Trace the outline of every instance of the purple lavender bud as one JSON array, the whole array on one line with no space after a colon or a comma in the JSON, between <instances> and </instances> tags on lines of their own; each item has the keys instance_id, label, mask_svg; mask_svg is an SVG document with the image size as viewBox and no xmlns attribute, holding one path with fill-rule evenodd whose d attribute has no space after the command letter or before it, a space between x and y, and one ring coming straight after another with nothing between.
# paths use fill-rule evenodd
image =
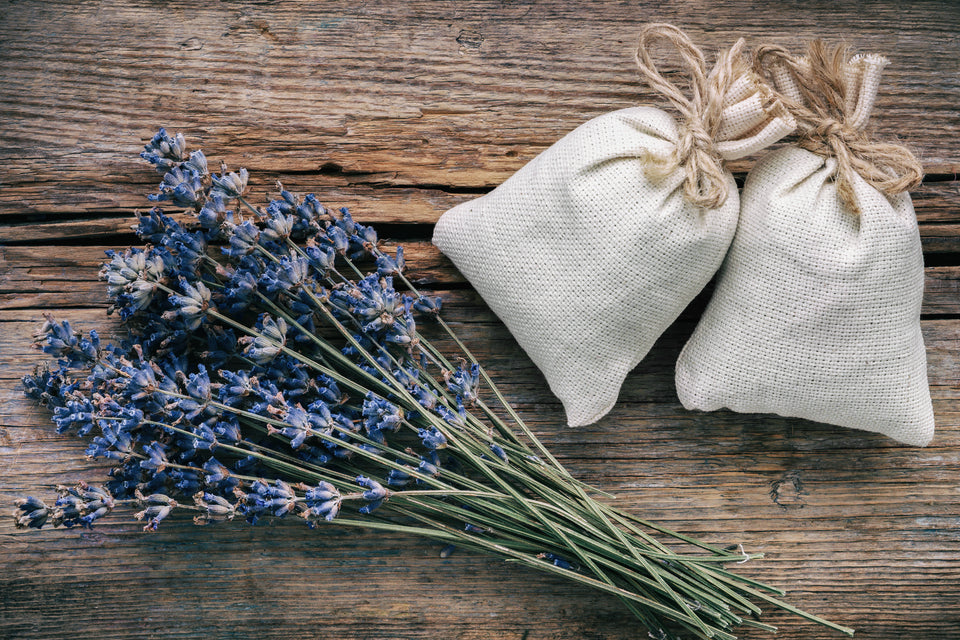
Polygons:
<instances>
[{"instance_id":1,"label":"purple lavender bud","mask_svg":"<svg viewBox=\"0 0 960 640\"><path fill-rule=\"evenodd\" d=\"M413 304L413 308L421 313L430 314L438 314L441 308L442 300L440 297L430 297L420 296Z\"/></svg>"},{"instance_id":2,"label":"purple lavender bud","mask_svg":"<svg viewBox=\"0 0 960 640\"><path fill-rule=\"evenodd\" d=\"M50 510L42 500L31 496L26 498L17 499L15 502L16 508L13 513L15 528L33 528L40 529L47 521L50 514Z\"/></svg>"},{"instance_id":3,"label":"purple lavender bud","mask_svg":"<svg viewBox=\"0 0 960 640\"><path fill-rule=\"evenodd\" d=\"M207 175L208 169L207 160L202 150L194 150L190 155L188 160L184 163L186 167L188 167L200 175L203 176Z\"/></svg>"},{"instance_id":4,"label":"purple lavender bud","mask_svg":"<svg viewBox=\"0 0 960 640\"><path fill-rule=\"evenodd\" d=\"M435 477L439 476L440 472L438 467L435 462L422 457L417 469L417 471L424 475Z\"/></svg>"},{"instance_id":5,"label":"purple lavender bud","mask_svg":"<svg viewBox=\"0 0 960 640\"><path fill-rule=\"evenodd\" d=\"M171 231L179 228L179 224L169 217L165 215L160 207L152 207L145 216L139 212L135 212L138 219L138 224L132 227L137 234L142 240L160 245ZM107 251L108 256L112 256L115 252Z\"/></svg>"},{"instance_id":6,"label":"purple lavender bud","mask_svg":"<svg viewBox=\"0 0 960 640\"><path fill-rule=\"evenodd\" d=\"M182 134L178 133L174 136L169 136L162 126L149 142L145 145L144 150L141 154L143 158L145 154L154 155L179 162L183 160L185 152L185 140Z\"/></svg>"},{"instance_id":7,"label":"purple lavender bud","mask_svg":"<svg viewBox=\"0 0 960 640\"><path fill-rule=\"evenodd\" d=\"M340 498L340 492L330 483L322 480L316 487L312 487L305 492L306 505L313 507L315 503L321 503Z\"/></svg>"},{"instance_id":8,"label":"purple lavender bud","mask_svg":"<svg viewBox=\"0 0 960 640\"><path fill-rule=\"evenodd\" d=\"M246 188L249 175L245 168L240 168L239 173L231 172L228 174L223 173L219 176L216 174L211 174L211 178L213 186L210 191L210 197L219 196L226 199L233 199L242 196Z\"/></svg>"},{"instance_id":9,"label":"purple lavender bud","mask_svg":"<svg viewBox=\"0 0 960 640\"><path fill-rule=\"evenodd\" d=\"M397 344L407 346L416 346L419 342L419 337L417 333L416 323L412 314L408 312L401 318L397 319L389 329L386 337L386 341ZM406 383L408 387L410 383Z\"/></svg>"},{"instance_id":10,"label":"purple lavender bud","mask_svg":"<svg viewBox=\"0 0 960 640\"><path fill-rule=\"evenodd\" d=\"M372 392L367 393L362 408L362 415L365 419L364 424L368 432L384 430L394 431L403 420L403 413L398 406L383 398L378 397Z\"/></svg>"},{"instance_id":11,"label":"purple lavender bud","mask_svg":"<svg viewBox=\"0 0 960 640\"><path fill-rule=\"evenodd\" d=\"M396 250L396 257L392 258L386 254L380 254L377 258L376 265L379 275L384 276L401 273L405 267L405 263L402 246L398 246Z\"/></svg>"},{"instance_id":12,"label":"purple lavender bud","mask_svg":"<svg viewBox=\"0 0 960 640\"><path fill-rule=\"evenodd\" d=\"M320 399L329 405L339 405L344 400L344 396L336 382L331 378L325 375L321 375L317 379L318 384L317 393ZM315 410L311 406L311 411Z\"/></svg>"},{"instance_id":13,"label":"purple lavender bud","mask_svg":"<svg viewBox=\"0 0 960 640\"><path fill-rule=\"evenodd\" d=\"M426 448L434 450L445 448L447 445L447 441L444 435L434 427L429 428L431 429L419 429L418 434Z\"/></svg>"},{"instance_id":14,"label":"purple lavender bud","mask_svg":"<svg viewBox=\"0 0 960 640\"><path fill-rule=\"evenodd\" d=\"M185 153L185 141L183 135L179 133L172 137L167 134L163 127L144 147L144 151L140 153L140 157L154 165L159 173L164 174L182 161Z\"/></svg>"},{"instance_id":15,"label":"purple lavender bud","mask_svg":"<svg viewBox=\"0 0 960 640\"><path fill-rule=\"evenodd\" d=\"M161 471L166 468L168 461L165 454L165 446L155 441L143 446L143 451L149 458L140 461L141 468L156 471Z\"/></svg>"},{"instance_id":16,"label":"purple lavender bud","mask_svg":"<svg viewBox=\"0 0 960 640\"><path fill-rule=\"evenodd\" d=\"M355 479L356 483L361 486L367 488L367 491L363 492L363 498L368 501L382 501L388 494L387 490L376 481L368 477L360 475Z\"/></svg>"},{"instance_id":17,"label":"purple lavender bud","mask_svg":"<svg viewBox=\"0 0 960 640\"><path fill-rule=\"evenodd\" d=\"M203 464L203 468L206 473L204 480L206 484L212 486L220 483L230 477L230 471L222 464L214 458L210 458Z\"/></svg>"},{"instance_id":18,"label":"purple lavender bud","mask_svg":"<svg viewBox=\"0 0 960 640\"><path fill-rule=\"evenodd\" d=\"M95 408L88 398L82 397L68 400L64 406L55 407L53 420L57 426L57 433L64 433L76 427L80 436L88 435L94 426L93 415Z\"/></svg>"},{"instance_id":19,"label":"purple lavender bud","mask_svg":"<svg viewBox=\"0 0 960 640\"><path fill-rule=\"evenodd\" d=\"M181 273L189 274L191 278L195 277L200 263L206 255L207 247L206 239L201 232L189 233L184 231L170 235L170 241L176 249L176 263Z\"/></svg>"},{"instance_id":20,"label":"purple lavender bud","mask_svg":"<svg viewBox=\"0 0 960 640\"><path fill-rule=\"evenodd\" d=\"M232 520L236 512L236 507L222 496L206 492L198 492L193 496L195 504L200 508L204 510L204 515L208 520L215 519L221 519Z\"/></svg>"},{"instance_id":21,"label":"purple lavender bud","mask_svg":"<svg viewBox=\"0 0 960 640\"><path fill-rule=\"evenodd\" d=\"M142 530L146 531L151 530L156 531L160 522L167 517L177 504L171 500L171 504L161 505L152 505L134 515L137 520L142 520L146 518L148 521Z\"/></svg>"},{"instance_id":22,"label":"purple lavender bud","mask_svg":"<svg viewBox=\"0 0 960 640\"><path fill-rule=\"evenodd\" d=\"M395 487L404 487L414 480L413 476L399 469L394 468L389 471L386 480L388 486Z\"/></svg>"},{"instance_id":23,"label":"purple lavender bud","mask_svg":"<svg viewBox=\"0 0 960 640\"><path fill-rule=\"evenodd\" d=\"M334 250L341 255L345 254L349 247L349 238L339 226L330 226L327 230L327 237L333 246Z\"/></svg>"},{"instance_id":24,"label":"purple lavender bud","mask_svg":"<svg viewBox=\"0 0 960 640\"><path fill-rule=\"evenodd\" d=\"M55 503L55 507L54 520L55 526L64 526L68 528L78 525L83 514L83 501L72 488L62 488L62 490L67 492L60 495Z\"/></svg>"},{"instance_id":25,"label":"purple lavender bud","mask_svg":"<svg viewBox=\"0 0 960 640\"><path fill-rule=\"evenodd\" d=\"M200 490L201 486L200 481L200 474L187 470L175 469L170 471L170 477L175 480L175 487L181 492L187 494L193 494Z\"/></svg>"},{"instance_id":26,"label":"purple lavender bud","mask_svg":"<svg viewBox=\"0 0 960 640\"><path fill-rule=\"evenodd\" d=\"M232 224L234 219L234 212L226 208L223 198L219 196L215 196L208 199L197 215L198 221L203 228L209 230L219 230L226 223Z\"/></svg>"},{"instance_id":27,"label":"purple lavender bud","mask_svg":"<svg viewBox=\"0 0 960 640\"><path fill-rule=\"evenodd\" d=\"M500 459L504 462L509 462L508 456L501 446L495 443L489 443L489 447L494 454Z\"/></svg>"},{"instance_id":28,"label":"purple lavender bud","mask_svg":"<svg viewBox=\"0 0 960 640\"><path fill-rule=\"evenodd\" d=\"M79 350L79 334L72 330L68 321L57 323L51 315L45 314L45 321L35 335L35 344L40 347L42 351L50 355L61 358L66 358L72 366L81 366L87 363L87 357Z\"/></svg>"},{"instance_id":29,"label":"purple lavender bud","mask_svg":"<svg viewBox=\"0 0 960 640\"><path fill-rule=\"evenodd\" d=\"M287 323L281 318L274 319L265 314L258 323L262 335L252 339L248 337L242 338L240 342L247 345L243 352L246 357L261 365L267 364L281 352L281 347L286 345ZM274 344L278 342L281 346Z\"/></svg>"},{"instance_id":30,"label":"purple lavender bud","mask_svg":"<svg viewBox=\"0 0 960 640\"><path fill-rule=\"evenodd\" d=\"M333 521L339 513L341 505L341 498L339 496L320 503L314 503L307 511L307 517L322 518L327 521Z\"/></svg>"},{"instance_id":31,"label":"purple lavender bud","mask_svg":"<svg viewBox=\"0 0 960 640\"><path fill-rule=\"evenodd\" d=\"M234 418L230 418L217 422L213 429L218 440L229 443L235 443L242 439L242 436L239 425Z\"/></svg>"},{"instance_id":32,"label":"purple lavender bud","mask_svg":"<svg viewBox=\"0 0 960 640\"><path fill-rule=\"evenodd\" d=\"M211 388L209 376L206 367L202 364L197 364L198 369L197 373L190 374L186 386L187 392L191 397L199 402L206 403L210 401L211 397Z\"/></svg>"},{"instance_id":33,"label":"purple lavender bud","mask_svg":"<svg viewBox=\"0 0 960 640\"><path fill-rule=\"evenodd\" d=\"M307 246L304 250L310 262L321 278L326 276L329 271L334 267L336 256L334 249L330 247Z\"/></svg>"},{"instance_id":34,"label":"purple lavender bud","mask_svg":"<svg viewBox=\"0 0 960 640\"><path fill-rule=\"evenodd\" d=\"M167 319L169 313L171 318L178 315L184 320L188 331L192 331L199 327L206 313L210 308L211 291L199 280L194 286L181 277L180 286L184 293L180 295L169 295L169 301L175 308L165 313L163 318Z\"/></svg>"},{"instance_id":35,"label":"purple lavender bud","mask_svg":"<svg viewBox=\"0 0 960 640\"><path fill-rule=\"evenodd\" d=\"M63 526L70 528L77 526L91 527L94 521L110 512L115 504L113 496L103 488L88 485L82 482L74 487L59 486L58 491L59 495L53 515L53 522L55 526Z\"/></svg>"},{"instance_id":36,"label":"purple lavender bud","mask_svg":"<svg viewBox=\"0 0 960 640\"><path fill-rule=\"evenodd\" d=\"M275 207L271 205L268 209L268 219L266 220L265 227L262 232L262 237L269 241L278 242L284 242L290 237L294 224L294 216L286 215Z\"/></svg>"},{"instance_id":37,"label":"purple lavender bud","mask_svg":"<svg viewBox=\"0 0 960 640\"><path fill-rule=\"evenodd\" d=\"M424 409L432 410L437 406L438 396L433 391L422 386L416 386L415 391L419 403Z\"/></svg>"},{"instance_id":38,"label":"purple lavender bud","mask_svg":"<svg viewBox=\"0 0 960 640\"><path fill-rule=\"evenodd\" d=\"M231 277L223 293L225 302L225 308L232 313L236 313L244 310L249 306L250 302L257 292L258 284L257 279L251 272L238 270Z\"/></svg>"},{"instance_id":39,"label":"purple lavender bud","mask_svg":"<svg viewBox=\"0 0 960 640\"><path fill-rule=\"evenodd\" d=\"M122 253L108 252L111 261L102 266L99 275L100 279L106 281L108 285L108 295L114 297L124 293L130 293L133 287L138 286L142 289L155 289L155 283L167 276L168 266L164 259L166 254L157 247L147 252L131 247Z\"/></svg>"},{"instance_id":40,"label":"purple lavender bud","mask_svg":"<svg viewBox=\"0 0 960 640\"><path fill-rule=\"evenodd\" d=\"M460 409L459 413L455 413L451 411L444 405L436 405L436 413L451 425L462 428L466 426L464 421L465 413L465 409L460 401L458 396L458 409Z\"/></svg>"},{"instance_id":41,"label":"purple lavender bud","mask_svg":"<svg viewBox=\"0 0 960 640\"><path fill-rule=\"evenodd\" d=\"M539 553L537 558L550 562L560 568L575 571L579 569L576 565L561 557L551 553Z\"/></svg>"},{"instance_id":42,"label":"purple lavender bud","mask_svg":"<svg viewBox=\"0 0 960 640\"><path fill-rule=\"evenodd\" d=\"M254 251L258 245L260 236L260 229L249 221L245 221L239 225L234 225L229 223L225 223L225 231L229 237L229 247L224 247L221 249L224 254L234 257L241 257Z\"/></svg>"},{"instance_id":43,"label":"purple lavender bud","mask_svg":"<svg viewBox=\"0 0 960 640\"><path fill-rule=\"evenodd\" d=\"M370 226L355 224L355 236L358 243L372 245L374 248L379 242L376 231Z\"/></svg>"},{"instance_id":44,"label":"purple lavender bud","mask_svg":"<svg viewBox=\"0 0 960 640\"><path fill-rule=\"evenodd\" d=\"M477 399L477 395L479 383L479 365L473 364L468 369L464 361L457 369L452 372L448 372L445 377L448 388L462 397L466 402L471 403Z\"/></svg>"},{"instance_id":45,"label":"purple lavender bud","mask_svg":"<svg viewBox=\"0 0 960 640\"><path fill-rule=\"evenodd\" d=\"M341 207L337 212L341 215L333 222L339 227L349 236L353 236L356 232L357 226L350 213L346 207Z\"/></svg>"},{"instance_id":46,"label":"purple lavender bud","mask_svg":"<svg viewBox=\"0 0 960 640\"><path fill-rule=\"evenodd\" d=\"M110 513L111 509L106 506L102 506L84 515L80 520L82 526L88 528L92 528L93 522L106 514Z\"/></svg>"},{"instance_id":47,"label":"purple lavender bud","mask_svg":"<svg viewBox=\"0 0 960 640\"><path fill-rule=\"evenodd\" d=\"M310 274L308 261L300 256L290 258L286 257L281 258L280 262L272 265L266 270L263 276L263 281L268 292L273 293L279 291L293 292L299 289L308 281Z\"/></svg>"},{"instance_id":48,"label":"purple lavender bud","mask_svg":"<svg viewBox=\"0 0 960 640\"><path fill-rule=\"evenodd\" d=\"M177 206L196 208L200 206L203 193L202 176L193 167L183 164L172 168L164 174L164 178L160 186L160 193L147 196L149 200L156 202L169 200Z\"/></svg>"},{"instance_id":49,"label":"purple lavender bud","mask_svg":"<svg viewBox=\"0 0 960 640\"><path fill-rule=\"evenodd\" d=\"M367 515L371 513L382 505L383 500L375 500L362 506L358 509L358 513L365 515Z\"/></svg>"}]
</instances>

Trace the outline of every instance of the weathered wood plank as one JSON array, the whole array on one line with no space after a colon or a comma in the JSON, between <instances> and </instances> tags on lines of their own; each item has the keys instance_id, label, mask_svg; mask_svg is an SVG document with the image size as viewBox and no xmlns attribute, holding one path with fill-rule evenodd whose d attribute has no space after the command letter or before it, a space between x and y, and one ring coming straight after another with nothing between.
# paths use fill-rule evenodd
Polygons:
<instances>
[{"instance_id":1,"label":"weathered wood plank","mask_svg":"<svg viewBox=\"0 0 960 640\"><path fill-rule=\"evenodd\" d=\"M5 164L0 214L117 211L139 205L142 188L128 183L139 142L161 124L181 129L212 153L266 173L344 171L357 179L400 188L435 185L478 188L495 186L556 139L593 115L655 99L639 85L632 63L633 42L641 24L655 15L649 10L595 1L575 9L561 1L516 4L489 1L358 4L345 2L272 4L175 2L164 5L169 15L190 15L176 30L157 28L156 6L148 2L33 2L12 4L0 23L0 113L5 119L0 155ZM868 21L859 5L765 6L741 0L731 3L677 3L656 7L655 18L680 23L707 50L716 50L743 34L753 45L770 39L793 47L816 35L885 53L892 59L876 110L879 137L899 137L916 148L930 174L954 174L960 167L955 141L960 135L957 97L960 93L960 18L947 1L901 7L891 3L872 4ZM751 163L739 160L733 167L742 172Z\"/></svg>"},{"instance_id":2,"label":"weathered wood plank","mask_svg":"<svg viewBox=\"0 0 960 640\"><path fill-rule=\"evenodd\" d=\"M25 614L5 620L10 636L58 637L62 626L77 627L76 621L94 621L72 637L95 638L107 627L118 638L153 635L180 637L245 635L251 628L268 638L299 636L330 638L435 638L438 629L450 630L444 637L487 638L493 634L506 638L636 638L643 635L628 618L617 610L617 604L552 580L459 552L446 560L436 559L437 545L377 534L366 541L335 530L310 533L293 524L247 530L237 524L195 531L173 522L167 530L152 536L137 533L132 526L105 526L92 533L30 534L16 536L30 552L16 551L20 575L4 576L3 585L12 587L3 608ZM750 549L767 551L772 557L738 569L760 579L783 578L793 601L843 621L863 620L857 631L867 637L892 637L890 630L922 637L943 637L944 625L956 623L956 614L943 603L959 594L949 580L956 567L948 545L939 566L904 570L918 555L936 544L915 524L912 537L921 542L917 551L889 551L886 563L866 565L841 558L802 518L784 518L771 506L768 531L744 534ZM775 615L766 620L783 626L782 638L828 637L809 626ZM897 611L887 593L913 592L932 581L942 590L936 597L925 592L910 598L911 608ZM73 570L45 578L42 593L30 588L37 580L26 577L51 565L51 561L67 563ZM150 596L132 599L112 586L114 582L143 585L137 591ZM865 532L851 530L841 542L856 544ZM200 600L196 594L212 593L215 582L218 600ZM496 583L510 598L488 589ZM747 631L745 638L769 637ZM347 590L324 585L351 585ZM223 549L233 549L234 561ZM309 588L310 597L297 596Z\"/></svg>"},{"instance_id":3,"label":"weathered wood plank","mask_svg":"<svg viewBox=\"0 0 960 640\"><path fill-rule=\"evenodd\" d=\"M252 177L252 201L265 203L277 196L272 190L276 179L280 179L286 188L298 193L316 193L330 207L347 206L356 219L366 224L433 224L445 210L475 197L480 193L450 193L441 189L417 188L407 189L361 184L319 176L294 176L266 174ZM32 201L28 195L20 212L34 217L31 222L9 225L0 224L0 242L69 242L113 234L130 234L134 210L150 208L143 194L156 187L160 176L147 172L153 183L143 184L141 194L128 194L129 205L105 210L96 201L90 201L87 209L82 200L74 210L39 211L32 208ZM960 218L960 182L954 181L925 182L911 193L926 250L930 253L956 252L960 250L938 226L953 223L948 232L953 233ZM142 167L134 165L128 168L130 180L140 180L143 176ZM95 197L96 178L91 178L87 193ZM83 218L68 220L72 214L84 214ZM185 220L189 217L171 214Z\"/></svg>"},{"instance_id":4,"label":"weathered wood plank","mask_svg":"<svg viewBox=\"0 0 960 640\"><path fill-rule=\"evenodd\" d=\"M0 309L19 309L61 307L104 306L108 304L103 283L97 281L97 271L105 259L104 250L120 248L107 246L86 246L70 247L68 251L58 247L26 245L20 246L0 247ZM467 282L449 260L427 241L403 241L408 266L407 276L415 283L433 288L438 288ZM926 267L925 292L922 313L926 315L941 314L960 314L960 266ZM393 242L386 241L384 249L393 252Z\"/></svg>"}]
</instances>

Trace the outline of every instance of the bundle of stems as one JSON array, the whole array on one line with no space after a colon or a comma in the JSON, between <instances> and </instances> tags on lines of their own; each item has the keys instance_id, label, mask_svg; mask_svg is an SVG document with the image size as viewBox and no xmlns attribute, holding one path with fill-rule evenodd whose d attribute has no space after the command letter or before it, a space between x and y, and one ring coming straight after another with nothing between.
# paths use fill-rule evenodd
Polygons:
<instances>
[{"instance_id":1,"label":"bundle of stems","mask_svg":"<svg viewBox=\"0 0 960 640\"><path fill-rule=\"evenodd\" d=\"M84 335L49 316L37 336L37 346L58 360L23 379L28 394L51 408L58 430L92 438L86 454L115 463L104 486L62 485L52 507L36 497L20 499L14 512L18 527L89 526L119 505L139 505L136 515L151 530L176 509L194 512L196 521L301 517L312 527L341 526L414 534L566 578L618 597L655 638L691 637L729 639L740 624L775 631L757 620L762 602L851 635L853 631L802 611L778 599L781 591L734 573L724 566L762 556L704 543L625 513L604 501L604 494L575 479L538 440L441 315L439 298L423 295L405 275L402 247L389 256L372 228L356 223L345 209L329 210L312 195L301 198L279 187L279 197L262 209L247 201L247 171L211 173L201 150L187 154L183 137L160 130L140 154L165 175L154 201L170 203L192 214L191 222L180 223L155 206L134 227L148 246L110 255L101 272L114 308L125 319L129 337L117 344L103 344L95 330ZM460 353L451 358L420 331L430 321ZM663 542L671 538L696 552L676 553Z\"/></svg>"}]
</instances>

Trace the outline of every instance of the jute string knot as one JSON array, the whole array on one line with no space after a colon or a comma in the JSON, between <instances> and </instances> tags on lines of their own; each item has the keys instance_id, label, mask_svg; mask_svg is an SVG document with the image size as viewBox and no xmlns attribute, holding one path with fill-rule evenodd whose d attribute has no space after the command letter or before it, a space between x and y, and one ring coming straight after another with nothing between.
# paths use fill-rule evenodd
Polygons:
<instances>
[{"instance_id":1,"label":"jute string knot","mask_svg":"<svg viewBox=\"0 0 960 640\"><path fill-rule=\"evenodd\" d=\"M671 24L653 23L644 26L640 34L635 60L643 81L670 101L682 117L679 127L677 144L671 157L665 158L650 154L645 158L648 173L655 178L667 175L678 167L682 167L684 172L684 196L689 203L708 209L721 207L728 197L728 180L723 171L723 159L714 142L723 116L723 98L736 76L734 65L739 59L745 42L741 39L729 50L720 55L713 71L708 74L704 54L681 30ZM680 56L683 69L689 79L690 97L661 74L652 59L651 48L656 40L664 40L676 49Z\"/></svg>"},{"instance_id":2,"label":"jute string knot","mask_svg":"<svg viewBox=\"0 0 960 640\"><path fill-rule=\"evenodd\" d=\"M848 95L855 89L849 84L850 74L859 72L863 82L865 71L856 67L857 61L849 59L847 47L828 48L821 40L810 42L806 58L794 57L781 46L763 45L754 50L754 70L768 81L774 75L771 67L777 65L788 74L799 101L783 95L780 100L801 126L797 145L821 156L835 158L837 163L835 183L839 198L856 214L860 213L853 186L853 175L857 174L873 187L889 197L913 189L922 182L923 169L913 154L903 146L875 141L863 130L875 90L869 96L863 95L872 89L862 89L860 96Z\"/></svg>"}]
</instances>

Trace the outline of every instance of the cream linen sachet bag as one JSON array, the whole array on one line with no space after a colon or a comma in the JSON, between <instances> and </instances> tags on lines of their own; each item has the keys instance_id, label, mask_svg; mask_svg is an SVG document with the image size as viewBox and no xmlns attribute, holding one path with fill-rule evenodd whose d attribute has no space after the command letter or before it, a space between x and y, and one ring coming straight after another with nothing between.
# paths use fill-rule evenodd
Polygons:
<instances>
[{"instance_id":1,"label":"cream linen sachet bag","mask_svg":"<svg viewBox=\"0 0 960 640\"><path fill-rule=\"evenodd\" d=\"M641 31L636 60L645 82L668 99L682 115L680 121L654 107L632 107L593 118L551 146L489 194L449 210L437 222L433 240L478 291L544 375L553 393L563 402L570 427L589 424L603 417L615 404L623 379L719 268L736 228L740 204L734 179L722 162L755 153L794 131L794 122L741 56L743 40L721 55L708 76L703 53L680 31L671 25L651 24ZM664 40L678 50L690 80L690 98L659 75L648 50L655 40Z\"/></svg>"},{"instance_id":2,"label":"cream linen sachet bag","mask_svg":"<svg viewBox=\"0 0 960 640\"><path fill-rule=\"evenodd\" d=\"M772 413L880 433L910 445L925 446L935 431L920 321L924 276L920 236L910 196L906 192L922 180L922 167L904 147L874 142L863 133L887 60L877 55L848 58L844 48L829 50L816 41L805 58L795 58L779 47L761 47L756 54L757 68L770 76L799 123L799 143L769 153L750 171L742 194L739 226L710 303L677 363L676 380L679 398L687 409L713 410L725 407L740 412Z\"/></svg>"}]
</instances>

